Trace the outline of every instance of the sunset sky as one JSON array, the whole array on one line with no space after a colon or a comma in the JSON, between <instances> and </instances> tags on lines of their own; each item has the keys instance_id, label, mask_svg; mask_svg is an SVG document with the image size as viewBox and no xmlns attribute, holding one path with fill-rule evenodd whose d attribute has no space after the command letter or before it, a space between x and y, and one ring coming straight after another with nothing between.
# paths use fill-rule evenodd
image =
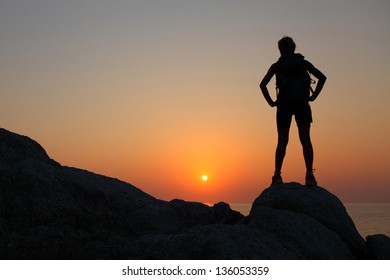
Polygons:
<instances>
[{"instance_id":1,"label":"sunset sky","mask_svg":"<svg viewBox=\"0 0 390 280\"><path fill-rule=\"evenodd\" d=\"M272 63L278 59L277 41L284 35L292 36L297 45L297 52L301 53L328 77L324 90L312 105L313 115L312 138L315 154L314 165L318 182L345 202L390 202L390 31L390 0L269 1L239 0L109 0L0 0L0 127L28 136L38 141L54 159L64 165L85 169L125 181L160 199L169 200L174 198L207 202L251 202L270 184L274 169L274 155L277 138L275 108L270 108L262 96L258 84ZM304 183L305 167L294 120L291 129L290 140L282 173L284 180ZM274 97L274 79L268 87ZM202 181L202 175L208 175L208 181Z\"/></svg>"}]
</instances>

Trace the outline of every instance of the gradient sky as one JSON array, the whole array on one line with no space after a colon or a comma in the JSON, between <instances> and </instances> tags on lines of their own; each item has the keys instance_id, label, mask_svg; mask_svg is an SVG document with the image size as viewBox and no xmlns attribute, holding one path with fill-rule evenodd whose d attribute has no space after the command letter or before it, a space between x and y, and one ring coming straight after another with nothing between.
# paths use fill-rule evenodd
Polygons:
<instances>
[{"instance_id":1,"label":"gradient sky","mask_svg":"<svg viewBox=\"0 0 390 280\"><path fill-rule=\"evenodd\" d=\"M44 147L50 156L62 164L85 169L129 182L155 197L167 200L175 198L207 202L252 202L270 183L274 167L274 153L277 135L274 108L269 108L257 86L270 65L278 59L277 41L284 35L292 36L300 52L329 78L324 90L312 106L314 122L312 128L316 174L319 184L338 196L345 202L390 202L389 172L390 162L390 53L390 1L333 0L321 1L306 0L294 1L168 0L164 1L86 0L0 0L0 126L35 139ZM305 167L294 121L282 175L285 181L304 181ZM268 87L274 96L274 79ZM207 182L200 181L203 174L210 176Z\"/></svg>"}]
</instances>

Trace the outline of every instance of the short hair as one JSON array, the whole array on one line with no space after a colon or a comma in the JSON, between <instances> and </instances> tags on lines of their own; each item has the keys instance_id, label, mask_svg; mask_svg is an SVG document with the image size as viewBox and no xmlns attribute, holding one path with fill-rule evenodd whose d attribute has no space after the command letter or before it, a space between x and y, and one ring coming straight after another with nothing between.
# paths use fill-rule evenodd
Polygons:
<instances>
[{"instance_id":1,"label":"short hair","mask_svg":"<svg viewBox=\"0 0 390 280\"><path fill-rule=\"evenodd\" d=\"M283 38L278 41L278 47L281 53L281 54L285 54L294 53L295 51L296 45L291 37L285 36Z\"/></svg>"}]
</instances>

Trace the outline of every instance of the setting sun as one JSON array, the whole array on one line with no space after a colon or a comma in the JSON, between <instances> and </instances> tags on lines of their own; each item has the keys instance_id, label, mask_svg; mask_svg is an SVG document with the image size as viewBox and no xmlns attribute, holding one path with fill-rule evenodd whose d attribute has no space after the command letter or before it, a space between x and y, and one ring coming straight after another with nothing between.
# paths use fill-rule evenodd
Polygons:
<instances>
[{"instance_id":1,"label":"setting sun","mask_svg":"<svg viewBox=\"0 0 390 280\"><path fill-rule=\"evenodd\" d=\"M207 175L203 175L202 177L202 181L207 181L208 180L208 176Z\"/></svg>"}]
</instances>

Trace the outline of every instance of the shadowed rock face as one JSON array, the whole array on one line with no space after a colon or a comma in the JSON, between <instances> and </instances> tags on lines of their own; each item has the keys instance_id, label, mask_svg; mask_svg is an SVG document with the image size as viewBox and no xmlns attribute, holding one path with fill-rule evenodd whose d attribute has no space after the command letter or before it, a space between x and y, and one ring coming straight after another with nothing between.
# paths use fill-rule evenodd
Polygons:
<instances>
[{"instance_id":1,"label":"shadowed rock face","mask_svg":"<svg viewBox=\"0 0 390 280\"><path fill-rule=\"evenodd\" d=\"M248 217L230 209L228 204L221 202L210 207L201 203L184 201L176 199L169 202L157 199L124 182L75 168L65 167L50 158L39 144L27 137L0 129L0 258L5 259L228 259L326 259L387 258L382 246L389 246L387 237L371 237L370 254L367 253L366 244L357 231L341 202L324 188L306 188L294 182L266 189L255 201Z\"/></svg>"},{"instance_id":2,"label":"shadowed rock face","mask_svg":"<svg viewBox=\"0 0 390 280\"><path fill-rule=\"evenodd\" d=\"M249 216L249 226L266 230L277 235L281 242L289 246L294 250L300 252L310 259L346 259L354 257L359 258L366 258L367 252L364 239L360 236L346 210L341 202L337 197L320 187L309 187L303 186L297 183L291 183L278 186L273 186L265 190L255 201Z\"/></svg>"},{"instance_id":3,"label":"shadowed rock face","mask_svg":"<svg viewBox=\"0 0 390 280\"><path fill-rule=\"evenodd\" d=\"M375 235L371 235L367 236L367 246L369 253L369 258L379 260L390 260L390 239L388 236L381 234L377 234Z\"/></svg>"},{"instance_id":4,"label":"shadowed rock face","mask_svg":"<svg viewBox=\"0 0 390 280\"><path fill-rule=\"evenodd\" d=\"M156 199L133 186L115 179L99 175L83 170L62 166L50 158L39 144L27 137L0 129L0 259L124 259L133 251L131 242L146 234L172 234L184 231L198 225L229 222L233 223L243 218L241 214L230 209L228 205L221 211L220 207L214 208L200 203L175 200L168 202Z\"/></svg>"}]
</instances>

